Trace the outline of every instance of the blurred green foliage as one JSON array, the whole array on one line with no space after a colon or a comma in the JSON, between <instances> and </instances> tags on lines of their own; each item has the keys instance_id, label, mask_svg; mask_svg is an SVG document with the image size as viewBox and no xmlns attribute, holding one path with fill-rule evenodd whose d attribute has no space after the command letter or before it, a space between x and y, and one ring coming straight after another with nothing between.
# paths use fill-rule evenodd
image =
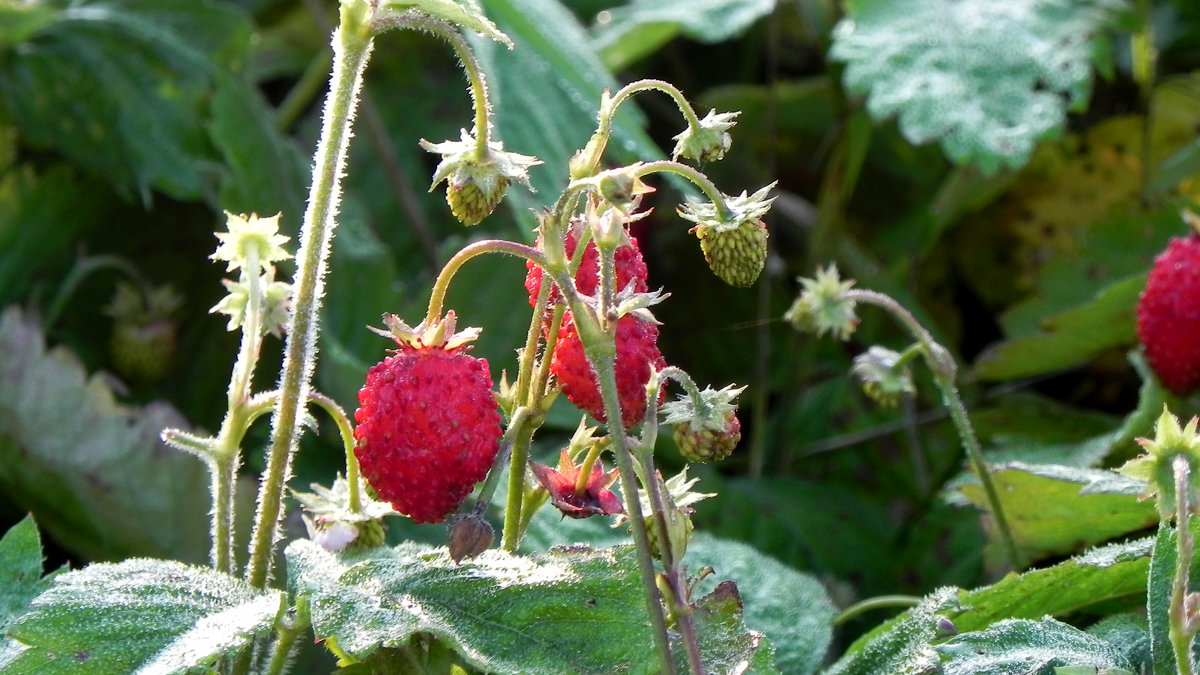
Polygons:
<instances>
[{"instance_id":1,"label":"blurred green foliage","mask_svg":"<svg viewBox=\"0 0 1200 675\"><path fill-rule=\"evenodd\" d=\"M779 178L767 272L752 290L728 288L708 272L695 239L670 207L683 197L672 182L657 183L663 206L637 227L652 281L672 294L657 310L664 356L705 384L748 384L742 412L745 441L732 459L702 472L701 489L721 495L698 505L697 529L743 542L822 579L842 606L871 595L980 585L992 575L979 510L946 501L962 471L961 447L922 372L918 396L895 410L877 410L846 377L852 357L875 343L903 349L904 334L869 309L852 341L842 344L797 335L780 318L796 293L795 278L832 261L861 287L887 292L912 310L962 362L962 385L985 447L1006 461L1026 504L1085 485L1087 472L1133 454L1132 438L1151 429L1142 417L1120 421L1154 394L1129 361L1139 280L1169 237L1186 231L1178 213L1200 198L1200 10L1185 0L1132 4L1104 0L924 1L902 18L882 2L712 0L701 2L484 0L484 11L516 42L513 52L481 38L475 41L490 79L498 135L508 149L544 160L531 173L536 194L513 188L508 206L473 230L461 228L428 183L435 161L416 141L452 139L472 118L464 81L449 50L425 34L388 34L376 46L353 146L326 294L317 386L351 411L364 374L389 345L364 328L385 312L419 316L438 266L465 243L483 236L532 241L533 213L565 185L567 159L589 139L602 90L652 76L679 85L700 110L742 110L728 158L705 168L725 193L736 194ZM181 335L167 377L151 384L92 380L129 411L167 404L198 428L219 425L235 343L208 309L219 299L221 270L209 260L222 211L276 213L293 236L302 214L336 7L320 0L120 0L89 2L0 0L0 304L42 319L35 336L70 352L78 375L112 371L111 320L102 312L124 271L89 262L118 256L153 284L171 283L187 300L175 317ZM464 268L446 300L464 323L485 328L475 352L510 372L529 322L521 263L487 257ZM618 118L612 162L662 156L684 124L668 98L647 97ZM0 380L0 463L45 446L27 430L30 415L75 414L53 396L36 412L24 390L33 362L4 364L22 376ZM67 557L95 559L141 554L194 559L196 550L166 540L150 550L69 519L45 532ZM1070 555L1089 543L1151 525L1122 495L1100 492L1125 510L1095 538L1033 528L1030 558ZM1 511L14 523L30 509L44 526L52 514L32 494L79 481L68 465L43 484L0 483ZM293 484L330 480L343 461L333 428L306 439ZM1029 42L967 41L961 33L1008 5ZM575 422L567 412L552 418L539 451L550 457ZM205 536L203 510L178 529L180 540ZM666 470L680 463L666 439L660 449ZM58 440L76 432L65 426L34 430ZM153 468L117 467L143 483ZM247 474L257 468L262 445L249 447ZM1036 467L1046 463L1074 465L1072 476ZM1191 398L1172 409L1183 417L1200 410ZM965 79L951 77L965 63L982 64ZM260 390L276 378L266 357ZM850 639L867 625L852 621L841 638ZM106 509L99 498L71 510Z\"/></svg>"}]
</instances>

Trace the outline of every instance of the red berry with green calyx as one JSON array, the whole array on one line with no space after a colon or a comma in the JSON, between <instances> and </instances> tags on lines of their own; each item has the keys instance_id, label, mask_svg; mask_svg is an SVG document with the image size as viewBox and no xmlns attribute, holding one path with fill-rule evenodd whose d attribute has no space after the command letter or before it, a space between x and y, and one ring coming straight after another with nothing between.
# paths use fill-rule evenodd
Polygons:
<instances>
[{"instance_id":1,"label":"red berry with green calyx","mask_svg":"<svg viewBox=\"0 0 1200 675\"><path fill-rule=\"evenodd\" d=\"M438 523L459 506L477 483L485 478L494 461L503 431L487 362L466 353L477 331L471 330L455 335L453 311L445 320L411 329L393 316L384 316L400 348L368 371L365 385L358 394L360 407L355 413L355 453L363 475L382 499L418 523Z\"/></svg>"},{"instance_id":2,"label":"red berry with green calyx","mask_svg":"<svg viewBox=\"0 0 1200 675\"><path fill-rule=\"evenodd\" d=\"M615 290L619 292L627 287L632 280L634 293L645 293L648 289L647 283L648 271L636 239L629 235L627 245L619 246L614 253ZM574 277L578 293L589 296L596 296L599 291L599 251L594 242L589 239ZM529 293L531 306L536 305L543 277L543 270L532 262L527 262L527 274L525 286ZM573 221L564 241L566 254L569 260L574 256L577 245L579 231L582 227L582 221ZM549 305L554 305L561 297L557 288L551 290ZM536 245L541 248L544 243L540 234Z\"/></svg>"},{"instance_id":3,"label":"red berry with green calyx","mask_svg":"<svg viewBox=\"0 0 1200 675\"><path fill-rule=\"evenodd\" d=\"M616 350L615 369L617 389L623 427L630 430L641 421L646 411L646 387L651 375L651 368L661 370L667 366L657 345L658 325L631 313L621 317L617 322L615 341ZM585 355L581 340L574 322L565 322L555 346L550 368L568 399L577 407L601 422L608 421L596 377Z\"/></svg>"},{"instance_id":4,"label":"red berry with green calyx","mask_svg":"<svg viewBox=\"0 0 1200 675\"><path fill-rule=\"evenodd\" d=\"M1172 239L1165 250L1156 258L1137 308L1137 333L1150 365L1164 386L1176 395L1188 394L1200 386L1200 234L1193 233L1189 237Z\"/></svg>"}]
</instances>

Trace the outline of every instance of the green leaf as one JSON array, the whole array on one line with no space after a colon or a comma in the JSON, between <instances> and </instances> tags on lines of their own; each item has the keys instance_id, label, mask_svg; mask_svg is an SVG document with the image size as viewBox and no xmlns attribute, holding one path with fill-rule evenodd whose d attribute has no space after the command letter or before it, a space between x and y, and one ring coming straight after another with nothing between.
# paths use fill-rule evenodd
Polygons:
<instances>
[{"instance_id":1,"label":"green leaf","mask_svg":"<svg viewBox=\"0 0 1200 675\"><path fill-rule=\"evenodd\" d=\"M960 594L962 610L951 617L958 630L966 632L981 630L1005 618L1039 618L1046 615L1065 616L1092 606L1118 599L1140 598L1146 587L1152 542L1149 538L1096 548L1057 565L1006 576L995 584Z\"/></svg>"},{"instance_id":2,"label":"green leaf","mask_svg":"<svg viewBox=\"0 0 1200 675\"><path fill-rule=\"evenodd\" d=\"M743 622L743 606L736 582L726 581L718 585L714 591L694 601L692 618L702 661L707 672L733 673L738 672L758 673L764 675L779 675L780 671L772 664L770 646L759 631L747 631ZM678 643L676 650L676 659L679 672L687 672L688 668L683 645ZM754 665L748 669L748 664Z\"/></svg>"},{"instance_id":3,"label":"green leaf","mask_svg":"<svg viewBox=\"0 0 1200 675\"><path fill-rule=\"evenodd\" d=\"M0 671L17 658L29 648L7 636L8 629L26 609L31 601L48 588L53 575L42 577L43 563L41 540L32 516L28 516L11 528L0 541L0 637Z\"/></svg>"},{"instance_id":4,"label":"green leaf","mask_svg":"<svg viewBox=\"0 0 1200 675\"><path fill-rule=\"evenodd\" d=\"M1068 553L1152 526L1159 520L1152 502L1138 500L1145 484L1107 470L1087 469L1053 465L1040 465L1012 462L994 466L992 476L1017 547L1024 560L1037 560L1053 554ZM961 486L960 491L974 504L986 509L987 501L980 483L974 482Z\"/></svg>"},{"instance_id":5,"label":"green leaf","mask_svg":"<svg viewBox=\"0 0 1200 675\"><path fill-rule=\"evenodd\" d=\"M209 508L208 480L203 464L194 457L167 448L159 438L162 428L188 426L179 413L163 401L142 406L122 406L101 376L88 377L76 356L64 348L47 349L38 321L14 306L0 314L0 380L6 383L0 390L0 487L15 504L34 513L45 532L69 550L87 559L121 558L136 555L167 555L198 562L207 558L208 532L206 518Z\"/></svg>"},{"instance_id":6,"label":"green leaf","mask_svg":"<svg viewBox=\"0 0 1200 675\"><path fill-rule=\"evenodd\" d=\"M975 162L986 175L1004 167L1017 168L1025 164L1038 141L1060 132L1068 111L1080 108L1090 96L1093 66L1107 68L1106 46L1102 33L1113 25L1123 4L1115 0L917 0L899 3L888 0L856 0L849 3L847 15L835 28L831 57L846 64L843 80L850 93L867 95L867 108L877 121L897 115L901 132L914 144L939 140L950 159L957 163Z\"/></svg>"},{"instance_id":7,"label":"green leaf","mask_svg":"<svg viewBox=\"0 0 1200 675\"><path fill-rule=\"evenodd\" d=\"M679 34L709 44L721 42L734 38L759 19L771 13L775 5L773 0L636 0L607 10L605 22L593 26L593 44L610 70L621 71L638 59L648 55Z\"/></svg>"},{"instance_id":8,"label":"green leaf","mask_svg":"<svg viewBox=\"0 0 1200 675\"><path fill-rule=\"evenodd\" d=\"M1117 647L1129 662L1134 672L1152 672L1151 662L1150 633L1147 617L1142 614L1130 612L1110 616L1087 628L1087 632L1100 638Z\"/></svg>"},{"instance_id":9,"label":"green leaf","mask_svg":"<svg viewBox=\"0 0 1200 675\"><path fill-rule=\"evenodd\" d=\"M1151 539L1141 540L1098 548L1054 566L1007 576L996 584L971 591L944 587L925 597L919 605L859 638L829 670L828 675L872 675L883 672L910 675L928 672L922 669L935 660L933 644L944 640L955 631L981 631L1004 619L1037 619L1047 616L1062 616L1117 599L1140 599L1145 590L1152 546Z\"/></svg>"},{"instance_id":10,"label":"green leaf","mask_svg":"<svg viewBox=\"0 0 1200 675\"><path fill-rule=\"evenodd\" d=\"M50 577L42 577L43 564L42 549L39 533L32 516L27 516L9 530L0 541L0 634L6 633L8 628L33 599L49 586Z\"/></svg>"},{"instance_id":11,"label":"green leaf","mask_svg":"<svg viewBox=\"0 0 1200 675\"><path fill-rule=\"evenodd\" d=\"M1145 275L1139 275L1115 283L1100 290L1092 301L1041 320L1039 334L1008 340L988 348L977 360L972 373L981 380L1007 380L1053 372L1080 365L1113 348L1136 343L1136 318L1134 310L1139 296L1145 285Z\"/></svg>"},{"instance_id":12,"label":"green leaf","mask_svg":"<svg viewBox=\"0 0 1200 675\"><path fill-rule=\"evenodd\" d=\"M237 653L255 637L270 632L285 596L279 590L260 591L229 575L172 561L133 559L114 564L98 564L57 576L51 588L33 601L28 612L9 629L12 636L29 647L7 668L8 672L32 672L26 668L36 664L38 674L91 672L104 673L173 673L214 664L219 657Z\"/></svg>"},{"instance_id":13,"label":"green leaf","mask_svg":"<svg viewBox=\"0 0 1200 675\"><path fill-rule=\"evenodd\" d=\"M259 91L242 75L223 75L219 79L210 104L211 122L207 128L210 139L220 152L227 170L222 173L217 200L221 208L233 213L257 213L264 216L282 212L286 230L298 231L304 212L307 184L310 179L307 162L295 144L280 132L269 107Z\"/></svg>"},{"instance_id":14,"label":"green leaf","mask_svg":"<svg viewBox=\"0 0 1200 675\"><path fill-rule=\"evenodd\" d=\"M937 590L927 596L914 608L863 637L848 649L841 659L826 671L826 675L877 675L882 672L897 675L916 675L927 672L935 658L930 644L939 637L939 620L957 607L957 589L946 587Z\"/></svg>"},{"instance_id":15,"label":"green leaf","mask_svg":"<svg viewBox=\"0 0 1200 675\"><path fill-rule=\"evenodd\" d=\"M456 566L444 550L412 546L373 550L360 557L337 558L307 540L291 543L286 552L293 592L308 599L314 632L318 640L336 639L338 647L353 658L363 659L382 647L404 646L417 633L430 633L445 641L473 666L486 671L528 673L649 673L655 671L655 659L639 574L630 547L596 550L581 546L554 550L538 556L517 557L492 549L471 561Z\"/></svg>"},{"instance_id":16,"label":"green leaf","mask_svg":"<svg viewBox=\"0 0 1200 675\"><path fill-rule=\"evenodd\" d=\"M146 201L152 187L182 200L205 196L218 165L204 130L203 108L212 91L212 75L216 69L239 67L250 38L250 25L245 14L217 0L112 0L75 3L54 2L58 11L24 42L0 53L0 100L27 143L60 152L125 193L136 192Z\"/></svg>"},{"instance_id":17,"label":"green leaf","mask_svg":"<svg viewBox=\"0 0 1200 675\"><path fill-rule=\"evenodd\" d=\"M1033 675L1048 674L1050 668L1066 666L1085 666L1115 670L1130 675L1128 662L1113 645L1064 623L1048 618L1037 621L1022 619L1002 621L982 631L963 634L935 647L943 663L940 671L946 675Z\"/></svg>"},{"instance_id":18,"label":"green leaf","mask_svg":"<svg viewBox=\"0 0 1200 675\"><path fill-rule=\"evenodd\" d=\"M815 578L791 568L743 543L721 539L700 531L688 546L685 562L691 570L711 566L715 572L713 579L735 580L744 600L746 625L767 635L775 649L775 665L787 675L804 675L816 672L823 662L831 641L835 609L822 584ZM706 582L696 592L712 587L715 582Z\"/></svg>"}]
</instances>

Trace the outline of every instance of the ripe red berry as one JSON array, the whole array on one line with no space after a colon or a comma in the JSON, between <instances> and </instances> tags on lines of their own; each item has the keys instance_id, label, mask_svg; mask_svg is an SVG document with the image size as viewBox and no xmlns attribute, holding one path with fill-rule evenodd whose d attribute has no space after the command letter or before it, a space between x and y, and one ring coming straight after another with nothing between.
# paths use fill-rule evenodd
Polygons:
<instances>
[{"instance_id":1,"label":"ripe red berry","mask_svg":"<svg viewBox=\"0 0 1200 675\"><path fill-rule=\"evenodd\" d=\"M614 256L614 268L616 275L615 289L620 292L633 280L635 293L643 293L648 290L647 281L648 270L635 237L629 236L630 245L623 245L616 249ZM575 276L576 289L583 295L595 296L599 289L599 252L594 242L589 240ZM543 270L532 262L527 262L527 275L525 284L530 296L530 305L534 306L540 292ZM578 227L573 225L568 232L564 243L568 259L574 255L577 244ZM550 306L559 299L558 289L552 289L551 293ZM538 247L542 246L542 239L539 234Z\"/></svg>"},{"instance_id":2,"label":"ripe red berry","mask_svg":"<svg viewBox=\"0 0 1200 675\"><path fill-rule=\"evenodd\" d=\"M615 371L622 421L624 429L630 429L641 421L646 411L646 385L649 381L652 365L657 371L665 368L666 364L657 346L658 328L656 324L628 313L618 320L616 330L616 348ZM562 386L564 393L573 404L601 422L606 422L603 402L596 378L584 353L583 346L574 323L565 321L559 334L551 362L551 372Z\"/></svg>"},{"instance_id":3,"label":"ripe red berry","mask_svg":"<svg viewBox=\"0 0 1200 675\"><path fill-rule=\"evenodd\" d=\"M360 406L355 415L355 450L363 475L383 500L418 523L437 523L454 511L492 466L501 438L501 421L486 360L467 355L465 344L454 347L401 344L400 349L369 370L365 385L358 394Z\"/></svg>"},{"instance_id":4,"label":"ripe red berry","mask_svg":"<svg viewBox=\"0 0 1200 675\"><path fill-rule=\"evenodd\" d=\"M1193 233L1189 237L1172 239L1166 250L1157 257L1137 307L1138 321L1137 331L1150 365L1166 388L1178 395L1185 395L1200 386L1200 234Z\"/></svg>"}]
</instances>

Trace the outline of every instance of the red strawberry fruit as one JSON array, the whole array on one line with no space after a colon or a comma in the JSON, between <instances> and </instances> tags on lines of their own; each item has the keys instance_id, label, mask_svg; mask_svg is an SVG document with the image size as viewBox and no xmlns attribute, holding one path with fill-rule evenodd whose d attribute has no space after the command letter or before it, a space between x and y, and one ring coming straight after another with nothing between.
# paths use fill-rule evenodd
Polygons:
<instances>
[{"instance_id":1,"label":"red strawberry fruit","mask_svg":"<svg viewBox=\"0 0 1200 675\"><path fill-rule=\"evenodd\" d=\"M501 421L486 360L468 355L469 343L479 331L468 330L455 336L453 311L442 322L410 329L394 316L384 316L400 348L370 369L358 396L360 407L355 413L355 453L364 476L382 499L418 523L436 523L455 510L491 467L501 440Z\"/></svg>"},{"instance_id":2,"label":"red strawberry fruit","mask_svg":"<svg viewBox=\"0 0 1200 675\"><path fill-rule=\"evenodd\" d=\"M1166 388L1177 395L1187 394L1200 386L1200 234L1192 233L1189 237L1172 239L1166 250L1156 258L1137 308L1138 320L1137 333L1150 365Z\"/></svg>"},{"instance_id":3,"label":"red strawberry fruit","mask_svg":"<svg viewBox=\"0 0 1200 675\"><path fill-rule=\"evenodd\" d=\"M614 267L616 275L615 289L620 292L633 280L635 293L643 293L647 291L647 268L635 237L629 236L629 245L623 245L617 248L614 255ZM576 289L583 295L594 296L599 292L599 252L594 242L589 240L575 276ZM543 274L543 270L532 262L527 262L527 275L525 284L530 296L530 305L534 306L540 291ZM577 244L579 231L582 227L582 221L574 221L565 239L565 248L568 259L574 255ZM559 298L558 289L552 289L550 302L552 306ZM542 240L539 234L538 247L542 247Z\"/></svg>"},{"instance_id":4,"label":"red strawberry fruit","mask_svg":"<svg viewBox=\"0 0 1200 675\"><path fill-rule=\"evenodd\" d=\"M666 364L657 346L658 326L633 314L626 314L617 321L615 371L622 421L624 429L630 429L641 421L646 411L646 385L649 381L652 365L657 371L665 368ZM551 362L551 372L562 386L564 393L573 404L601 422L606 421L603 402L595 375L584 353L584 349L574 322L564 321L564 326L559 334Z\"/></svg>"}]
</instances>

